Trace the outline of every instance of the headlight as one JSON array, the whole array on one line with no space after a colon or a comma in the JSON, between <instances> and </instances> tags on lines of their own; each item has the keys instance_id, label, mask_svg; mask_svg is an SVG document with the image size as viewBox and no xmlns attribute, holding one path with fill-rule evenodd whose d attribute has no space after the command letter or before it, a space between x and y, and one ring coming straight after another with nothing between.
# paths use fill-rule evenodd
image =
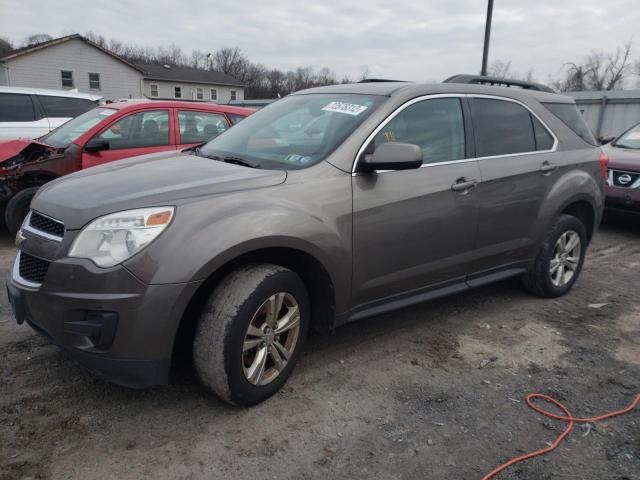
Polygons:
<instances>
[{"instance_id":1,"label":"headlight","mask_svg":"<svg viewBox=\"0 0 640 480\"><path fill-rule=\"evenodd\" d=\"M110 267L118 264L128 259L149 245L169 224L174 214L174 207L154 207L118 212L98 218L85 227L75 239L68 254L70 257L85 258L91 259L95 264L101 267Z\"/></svg>"}]
</instances>

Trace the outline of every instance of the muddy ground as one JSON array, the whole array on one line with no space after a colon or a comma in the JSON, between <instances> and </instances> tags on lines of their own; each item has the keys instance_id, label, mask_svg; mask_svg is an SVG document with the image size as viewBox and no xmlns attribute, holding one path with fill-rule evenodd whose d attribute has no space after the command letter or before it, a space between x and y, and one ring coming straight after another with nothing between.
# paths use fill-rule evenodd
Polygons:
<instances>
[{"instance_id":1,"label":"muddy ground","mask_svg":"<svg viewBox=\"0 0 640 480\"><path fill-rule=\"evenodd\" d=\"M34 334L29 327L15 325L4 294L0 301L0 478L108 479L479 479L503 460L546 445L564 426L536 415L522 401L528 392L547 392L566 403L575 414L588 415L625 406L640 389L640 219L614 218L602 227L591 247L582 277L570 295L556 300L542 300L522 292L517 281L508 281L340 328L334 334L312 337L306 354L283 391L260 406L245 410L228 407L201 390L187 364L179 367L173 385L139 392L108 384L85 372L62 352ZM498 479L640 479L640 410L627 416L604 422L591 429L578 428L556 453L512 468ZM5 276L15 253L7 234L0 238L0 273Z\"/></svg>"}]
</instances>

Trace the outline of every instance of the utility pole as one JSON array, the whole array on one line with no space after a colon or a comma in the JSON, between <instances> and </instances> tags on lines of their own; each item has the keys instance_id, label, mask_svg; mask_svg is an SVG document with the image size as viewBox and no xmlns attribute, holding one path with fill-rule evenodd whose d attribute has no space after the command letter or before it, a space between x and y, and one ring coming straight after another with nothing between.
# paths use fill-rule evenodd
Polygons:
<instances>
[{"instance_id":1,"label":"utility pole","mask_svg":"<svg viewBox=\"0 0 640 480\"><path fill-rule=\"evenodd\" d=\"M481 74L483 76L487 76L487 68L489 48L491 28L493 7L494 0L488 0L487 14L486 19L483 54Z\"/></svg>"}]
</instances>

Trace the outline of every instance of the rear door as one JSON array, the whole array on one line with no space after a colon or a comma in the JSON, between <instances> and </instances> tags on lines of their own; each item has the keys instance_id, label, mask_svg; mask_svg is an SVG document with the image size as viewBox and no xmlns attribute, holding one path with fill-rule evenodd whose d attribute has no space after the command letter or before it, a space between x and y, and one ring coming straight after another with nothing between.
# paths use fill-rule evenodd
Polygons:
<instances>
[{"instance_id":1,"label":"rear door","mask_svg":"<svg viewBox=\"0 0 640 480\"><path fill-rule=\"evenodd\" d=\"M35 138L39 137L49 132L49 124L46 118L40 115L30 95L24 94L0 93L0 139Z\"/></svg>"},{"instance_id":2,"label":"rear door","mask_svg":"<svg viewBox=\"0 0 640 480\"><path fill-rule=\"evenodd\" d=\"M482 181L478 188L479 215L478 238L478 258L473 267L474 273L485 273L489 270L509 266L518 267L519 263L530 259L538 217L546 195L558 174L559 163L554 152L557 141L551 132L536 115L523 104L514 100L497 97L479 97L469 98L473 120L477 152Z\"/></svg>"},{"instance_id":3,"label":"rear door","mask_svg":"<svg viewBox=\"0 0 640 480\"><path fill-rule=\"evenodd\" d=\"M227 130L230 126L228 121L224 114L220 113L187 109L176 109L177 121L178 126L176 143L179 150L207 142L211 140Z\"/></svg>"},{"instance_id":4,"label":"rear door","mask_svg":"<svg viewBox=\"0 0 640 480\"><path fill-rule=\"evenodd\" d=\"M462 285L471 265L477 226L477 195L474 186L480 179L479 169L473 153L473 145L465 134L465 118L462 99L452 96L413 100L381 126L365 151L371 152L382 143L391 141L418 144L423 152L423 167L418 169L357 174L352 177L353 189L353 301L355 305L369 304L373 301L410 292L415 294L426 287L444 286L448 283Z\"/></svg>"},{"instance_id":5,"label":"rear door","mask_svg":"<svg viewBox=\"0 0 640 480\"><path fill-rule=\"evenodd\" d=\"M82 162L82 169L105 163L135 156L175 149L175 145L171 140L173 136L172 125L169 109L151 109L131 113L113 122L98 134L88 141L86 145L94 139L103 140L108 147L98 151L86 151L83 147Z\"/></svg>"}]
</instances>

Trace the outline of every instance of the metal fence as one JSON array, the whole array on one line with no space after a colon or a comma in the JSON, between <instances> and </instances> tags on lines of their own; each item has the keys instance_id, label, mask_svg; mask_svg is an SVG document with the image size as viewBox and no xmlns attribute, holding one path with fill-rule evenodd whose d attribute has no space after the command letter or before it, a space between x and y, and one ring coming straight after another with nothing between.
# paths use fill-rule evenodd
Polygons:
<instances>
[{"instance_id":1,"label":"metal fence","mask_svg":"<svg viewBox=\"0 0 640 480\"><path fill-rule=\"evenodd\" d=\"M566 94L574 98L579 109L583 114L587 122L596 136L618 136L632 126L640 122L640 90L625 90L621 91L568 92Z\"/></svg>"}]
</instances>

